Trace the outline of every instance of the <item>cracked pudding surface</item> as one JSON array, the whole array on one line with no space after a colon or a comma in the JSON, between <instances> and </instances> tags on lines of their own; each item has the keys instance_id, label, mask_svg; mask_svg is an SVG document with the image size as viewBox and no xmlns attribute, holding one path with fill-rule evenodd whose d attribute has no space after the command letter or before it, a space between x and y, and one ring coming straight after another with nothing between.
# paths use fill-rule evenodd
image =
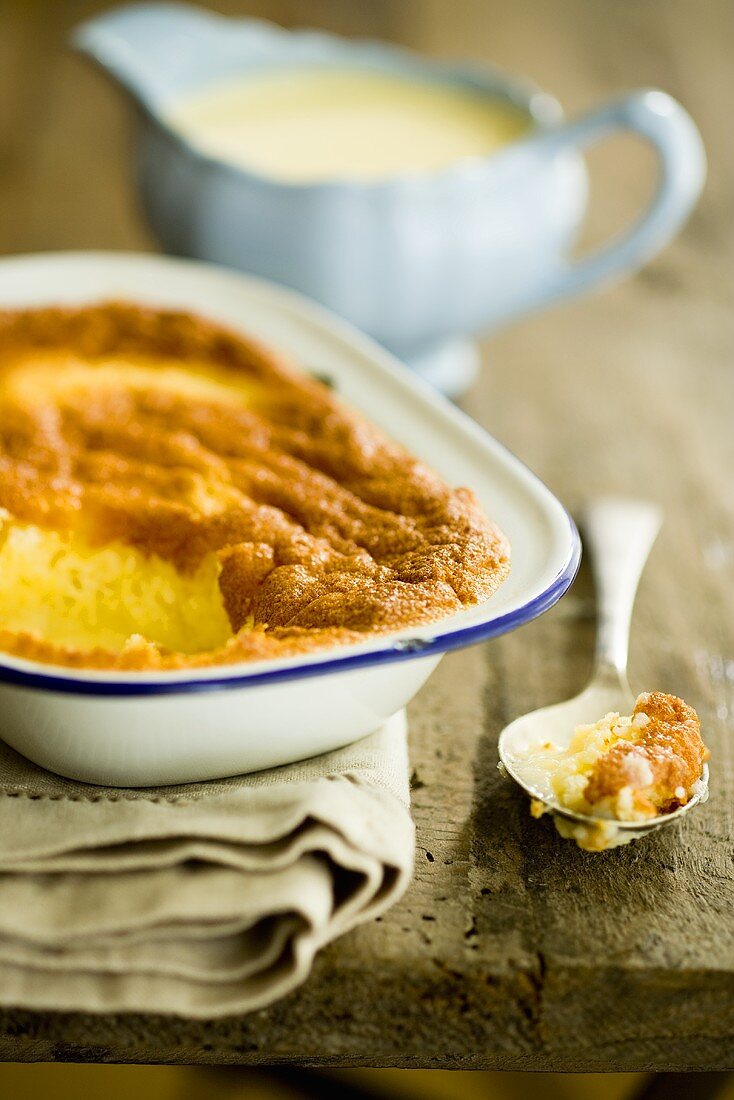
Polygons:
<instances>
[{"instance_id":1,"label":"cracked pudding surface","mask_svg":"<svg viewBox=\"0 0 734 1100\"><path fill-rule=\"evenodd\" d=\"M110 303L75 309L51 308L0 312L0 649L25 658L71 667L146 670L204 666L294 655L444 618L491 595L509 573L509 545L467 488L450 489L433 472L322 385L261 344L191 314Z\"/></svg>"}]
</instances>

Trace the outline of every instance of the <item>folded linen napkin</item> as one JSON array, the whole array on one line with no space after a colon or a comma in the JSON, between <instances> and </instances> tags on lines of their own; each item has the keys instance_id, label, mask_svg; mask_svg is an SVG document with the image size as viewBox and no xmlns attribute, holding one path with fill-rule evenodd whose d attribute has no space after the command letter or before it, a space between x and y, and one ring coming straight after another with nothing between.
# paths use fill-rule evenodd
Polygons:
<instances>
[{"instance_id":1,"label":"folded linen napkin","mask_svg":"<svg viewBox=\"0 0 734 1100\"><path fill-rule=\"evenodd\" d=\"M0 744L0 1004L39 1009L104 1012L144 1011L201 1017L247 1012L280 998L307 978L317 949L354 926L382 912L400 896L411 877L414 837L409 805L405 717L400 713L371 735L349 747L304 762L233 779L184 786L135 790L98 787L57 778Z\"/></svg>"}]
</instances>

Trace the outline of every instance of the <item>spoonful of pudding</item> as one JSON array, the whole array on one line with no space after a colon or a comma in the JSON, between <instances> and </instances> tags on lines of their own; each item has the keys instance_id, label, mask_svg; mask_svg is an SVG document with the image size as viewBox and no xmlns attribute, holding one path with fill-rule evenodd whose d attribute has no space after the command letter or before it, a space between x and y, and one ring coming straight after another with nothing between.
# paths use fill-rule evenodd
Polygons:
<instances>
[{"instance_id":1,"label":"spoonful of pudding","mask_svg":"<svg viewBox=\"0 0 734 1100\"><path fill-rule=\"evenodd\" d=\"M598 851L626 843L679 818L708 795L708 756L695 710L681 699L656 691L633 697L626 676L631 615L639 578L663 519L659 508L645 502L603 499L588 507L583 520L586 547L591 554L598 599L598 627L595 668L590 684L580 695L569 701L538 710L515 720L499 736L500 767L531 796L531 813L537 817L550 811L559 833L586 849Z\"/></svg>"}]
</instances>

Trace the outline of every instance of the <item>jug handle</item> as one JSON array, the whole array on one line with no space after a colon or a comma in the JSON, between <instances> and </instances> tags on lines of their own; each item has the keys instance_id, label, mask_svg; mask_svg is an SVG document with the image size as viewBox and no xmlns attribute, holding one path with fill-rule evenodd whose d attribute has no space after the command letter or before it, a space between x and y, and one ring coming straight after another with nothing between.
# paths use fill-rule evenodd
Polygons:
<instances>
[{"instance_id":1,"label":"jug handle","mask_svg":"<svg viewBox=\"0 0 734 1100\"><path fill-rule=\"evenodd\" d=\"M585 148L618 131L630 131L640 135L654 148L658 159L658 181L656 191L647 208L629 228L610 242L577 261L571 261L539 288L532 301L525 303L521 311L542 306L584 292L597 284L636 270L660 251L673 237L685 221L700 194L706 175L706 157L700 133L684 108L668 94L657 90L640 90L610 102L579 119L558 126L535 139L550 155L571 148Z\"/></svg>"}]
</instances>

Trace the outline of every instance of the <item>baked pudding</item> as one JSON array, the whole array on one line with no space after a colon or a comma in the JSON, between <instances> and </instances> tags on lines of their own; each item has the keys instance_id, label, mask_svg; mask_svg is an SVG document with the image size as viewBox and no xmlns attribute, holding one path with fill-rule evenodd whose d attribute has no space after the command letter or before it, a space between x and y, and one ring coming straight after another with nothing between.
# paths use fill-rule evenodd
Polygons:
<instances>
[{"instance_id":1,"label":"baked pudding","mask_svg":"<svg viewBox=\"0 0 734 1100\"><path fill-rule=\"evenodd\" d=\"M599 828L589 828L556 819L556 823L563 835L574 837L581 847L596 849L611 847L625 839L609 824L618 821L643 823L676 810L700 792L704 764L710 755L702 739L699 719L694 709L677 697L659 692L639 694L631 716L608 713L593 724L577 726L568 746L558 746L550 741L528 749L516 762L519 769L546 790L561 809L599 819ZM534 801L530 808L536 817L550 808L544 802Z\"/></svg>"},{"instance_id":2,"label":"baked pudding","mask_svg":"<svg viewBox=\"0 0 734 1100\"><path fill-rule=\"evenodd\" d=\"M112 303L73 309L51 308L0 312L0 650L26 658L71 667L155 670L284 657L436 620L490 597L510 571L508 541L483 513L470 489L450 489L433 472L341 401L329 388L254 341L190 314Z\"/></svg>"}]
</instances>

